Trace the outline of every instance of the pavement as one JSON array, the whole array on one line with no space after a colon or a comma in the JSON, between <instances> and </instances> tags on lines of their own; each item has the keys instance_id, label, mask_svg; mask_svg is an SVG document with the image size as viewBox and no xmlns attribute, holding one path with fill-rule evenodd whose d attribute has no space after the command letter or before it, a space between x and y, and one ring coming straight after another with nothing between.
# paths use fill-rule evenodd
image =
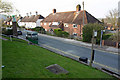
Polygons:
<instances>
[{"instance_id":1,"label":"pavement","mask_svg":"<svg viewBox=\"0 0 120 80\"><path fill-rule=\"evenodd\" d=\"M0 39L5 40L9 40L7 39L6 39L0 36Z\"/></svg>"},{"instance_id":2,"label":"pavement","mask_svg":"<svg viewBox=\"0 0 120 80\"><path fill-rule=\"evenodd\" d=\"M50 38L63 41L69 43L69 44L73 44L86 47L89 48L91 48L92 44L91 43L87 43L85 42L79 41L72 39L68 39L54 36L50 36L45 34L41 34L39 33L40 36L44 36ZM108 52L115 54L118 54L120 51L120 49L113 47L108 46L104 46L100 47L100 45L94 45L94 49L97 50Z\"/></svg>"}]
</instances>

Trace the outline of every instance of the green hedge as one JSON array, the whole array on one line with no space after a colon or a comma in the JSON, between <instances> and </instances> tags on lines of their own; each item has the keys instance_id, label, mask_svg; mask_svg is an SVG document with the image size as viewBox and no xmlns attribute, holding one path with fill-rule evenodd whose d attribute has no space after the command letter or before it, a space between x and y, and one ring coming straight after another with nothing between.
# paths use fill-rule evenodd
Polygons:
<instances>
[{"instance_id":1,"label":"green hedge","mask_svg":"<svg viewBox=\"0 0 120 80\"><path fill-rule=\"evenodd\" d=\"M44 28L42 27L35 27L37 28L32 28L33 31L37 31L37 32L45 34L46 32Z\"/></svg>"},{"instance_id":2,"label":"green hedge","mask_svg":"<svg viewBox=\"0 0 120 80\"><path fill-rule=\"evenodd\" d=\"M2 34L9 35L13 35L13 30L11 29L6 30L6 28L2 28Z\"/></svg>"},{"instance_id":3,"label":"green hedge","mask_svg":"<svg viewBox=\"0 0 120 80\"><path fill-rule=\"evenodd\" d=\"M92 37L93 33L93 28L96 32L97 31L96 43L99 43L100 41L101 34L101 30L103 30L105 28L100 24L95 23L93 24L90 23L88 24L83 27L83 41L86 42L91 42Z\"/></svg>"},{"instance_id":4,"label":"green hedge","mask_svg":"<svg viewBox=\"0 0 120 80\"><path fill-rule=\"evenodd\" d=\"M69 35L69 33L64 31L61 30L63 29L54 29L54 32L56 36L61 37L68 37Z\"/></svg>"},{"instance_id":5,"label":"green hedge","mask_svg":"<svg viewBox=\"0 0 120 80\"><path fill-rule=\"evenodd\" d=\"M103 40L106 40L110 38L113 34L114 33L110 33L108 34L103 34Z\"/></svg>"}]
</instances>

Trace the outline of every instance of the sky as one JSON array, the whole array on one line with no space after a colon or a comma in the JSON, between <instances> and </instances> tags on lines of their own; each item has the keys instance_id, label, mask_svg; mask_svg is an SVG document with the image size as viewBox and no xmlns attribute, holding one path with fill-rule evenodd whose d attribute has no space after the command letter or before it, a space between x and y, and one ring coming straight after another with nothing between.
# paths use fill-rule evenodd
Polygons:
<instances>
[{"instance_id":1,"label":"sky","mask_svg":"<svg viewBox=\"0 0 120 80\"><path fill-rule=\"evenodd\" d=\"M108 15L110 9L111 10L115 8L119 9L118 8L118 3L120 0L3 0L1 1L6 1L11 2L14 6L15 8L19 10L19 15L20 13L23 17L26 16L26 13L30 13L31 12L33 16L37 10L39 15L40 14L45 17L49 15L49 14L53 12L51 11L55 8L57 12L75 11L76 9L76 7L79 3L81 6L83 10L82 2L84 1L85 6L84 6L86 11L93 15L94 17L99 18L105 18L106 15ZM18 13L12 13L16 15Z\"/></svg>"}]
</instances>

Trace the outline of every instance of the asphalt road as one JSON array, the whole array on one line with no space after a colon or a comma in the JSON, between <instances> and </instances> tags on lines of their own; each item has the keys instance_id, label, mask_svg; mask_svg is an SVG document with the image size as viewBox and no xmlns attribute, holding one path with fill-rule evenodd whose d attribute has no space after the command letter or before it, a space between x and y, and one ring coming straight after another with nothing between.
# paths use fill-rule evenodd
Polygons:
<instances>
[{"instance_id":1,"label":"asphalt road","mask_svg":"<svg viewBox=\"0 0 120 80\"><path fill-rule=\"evenodd\" d=\"M69 43L67 43L61 40L58 40L43 36L40 36L39 34L38 39L39 39L38 42L40 44L45 45L49 47L53 47L51 48L61 51L66 52L70 54L74 55L78 57L87 57L90 61L91 55L91 49L84 47ZM118 62L120 59L119 55L120 57L120 55L114 54L107 52L100 51L96 50L95 53L94 65L97 65L102 67L109 68L109 70L113 71L117 73L118 73L118 70L120 70L120 66ZM23 34L24 39L26 34L24 31Z\"/></svg>"}]
</instances>

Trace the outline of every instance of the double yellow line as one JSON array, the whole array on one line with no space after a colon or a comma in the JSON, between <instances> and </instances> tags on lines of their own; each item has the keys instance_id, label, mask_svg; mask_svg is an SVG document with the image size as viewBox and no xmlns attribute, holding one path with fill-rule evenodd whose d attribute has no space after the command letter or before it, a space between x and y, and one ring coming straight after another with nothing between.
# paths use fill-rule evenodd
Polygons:
<instances>
[{"instance_id":1,"label":"double yellow line","mask_svg":"<svg viewBox=\"0 0 120 80\"><path fill-rule=\"evenodd\" d=\"M63 51L52 47L44 44L42 44L42 46L55 50L63 53L74 57L76 58L80 58L80 56L77 56L70 53L66 52ZM110 67L106 65L101 64L94 61L94 64L96 64L100 66L105 67L111 70L118 72L119 71L120 73L120 70L119 70L115 68ZM91 61L89 60L88 60L89 62Z\"/></svg>"}]
</instances>

